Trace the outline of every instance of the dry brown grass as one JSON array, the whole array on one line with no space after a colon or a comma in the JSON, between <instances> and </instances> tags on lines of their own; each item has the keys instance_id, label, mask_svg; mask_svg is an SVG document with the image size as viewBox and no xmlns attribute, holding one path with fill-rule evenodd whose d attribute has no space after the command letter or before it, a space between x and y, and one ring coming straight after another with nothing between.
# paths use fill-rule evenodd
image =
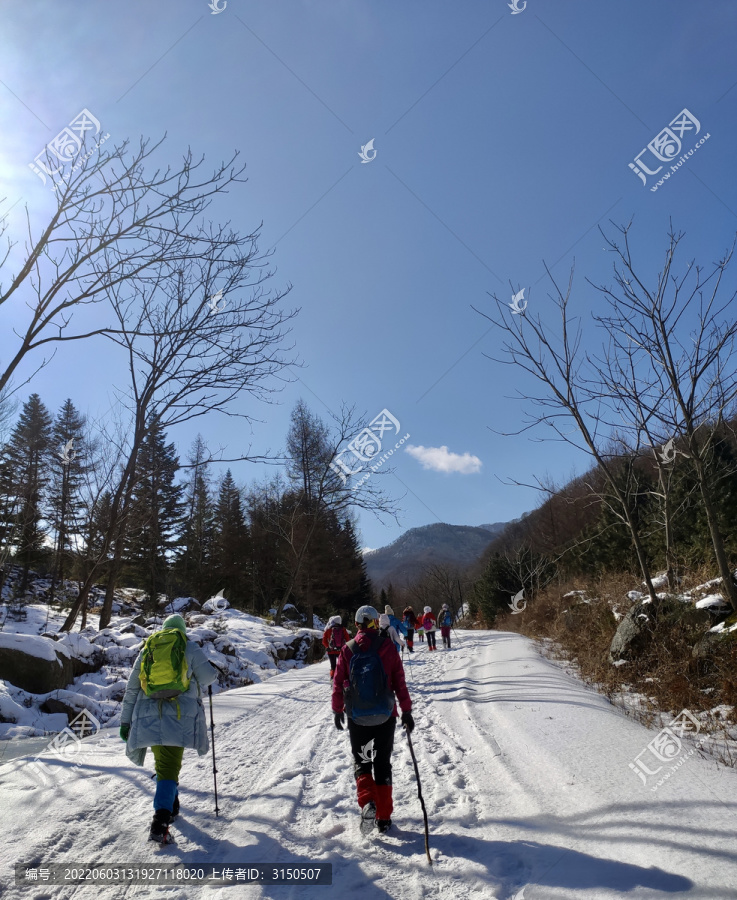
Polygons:
<instances>
[{"instance_id":1,"label":"dry brown grass","mask_svg":"<svg viewBox=\"0 0 737 900\"><path fill-rule=\"evenodd\" d=\"M634 691L648 698L635 715L649 722L661 711L677 713L686 708L696 713L724 704L735 708L727 717L725 725L737 721L737 637L720 642L708 659L695 659L691 651L712 624L708 614L680 601L664 604L652 629L646 648L634 659L621 667L609 664L608 653L618 622L613 612L623 615L632 607L626 592L643 589L638 578L624 572L589 582L578 580L549 587L531 600L523 614L499 616L496 628L522 633L537 640L552 641L561 656L575 665L581 676L617 703L618 695ZM714 578L713 570L695 570L683 578L682 589L687 590ZM585 596L564 597L570 591L585 591Z\"/></svg>"}]
</instances>

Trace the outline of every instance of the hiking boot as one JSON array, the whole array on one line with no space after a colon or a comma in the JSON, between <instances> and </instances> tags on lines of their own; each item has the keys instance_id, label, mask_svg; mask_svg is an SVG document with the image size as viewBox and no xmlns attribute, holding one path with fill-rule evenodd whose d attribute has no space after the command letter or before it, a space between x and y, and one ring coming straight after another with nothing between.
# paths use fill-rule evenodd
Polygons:
<instances>
[{"instance_id":1,"label":"hiking boot","mask_svg":"<svg viewBox=\"0 0 737 900\"><path fill-rule=\"evenodd\" d=\"M368 834L373 831L376 820L376 806L374 802L370 801L362 808L360 829L363 834Z\"/></svg>"},{"instance_id":2,"label":"hiking boot","mask_svg":"<svg viewBox=\"0 0 737 900\"><path fill-rule=\"evenodd\" d=\"M173 815L167 809L158 809L154 814L153 820L150 829L149 840L163 844L167 842L169 827Z\"/></svg>"},{"instance_id":3,"label":"hiking boot","mask_svg":"<svg viewBox=\"0 0 737 900\"><path fill-rule=\"evenodd\" d=\"M380 833L385 833L390 829L392 824L390 819L376 819L376 827Z\"/></svg>"}]
</instances>

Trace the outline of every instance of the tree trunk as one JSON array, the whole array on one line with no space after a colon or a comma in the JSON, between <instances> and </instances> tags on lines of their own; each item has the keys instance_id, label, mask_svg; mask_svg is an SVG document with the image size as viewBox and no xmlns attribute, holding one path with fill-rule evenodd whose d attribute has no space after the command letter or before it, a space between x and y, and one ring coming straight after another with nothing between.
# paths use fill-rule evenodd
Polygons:
<instances>
[{"instance_id":1,"label":"tree trunk","mask_svg":"<svg viewBox=\"0 0 737 900\"><path fill-rule=\"evenodd\" d=\"M663 466L658 465L659 486L663 500L663 519L665 542L666 573L669 591L674 594L677 588L676 577L676 560L673 541L672 506L670 495L670 487L671 475L670 471L666 481L666 472Z\"/></svg>"},{"instance_id":2,"label":"tree trunk","mask_svg":"<svg viewBox=\"0 0 737 900\"><path fill-rule=\"evenodd\" d=\"M702 497L719 572L722 579L725 597L730 604L733 610L737 611L737 591L728 562L724 546L723 538L719 529L718 518L700 459L696 466Z\"/></svg>"},{"instance_id":3,"label":"tree trunk","mask_svg":"<svg viewBox=\"0 0 737 900\"><path fill-rule=\"evenodd\" d=\"M106 586L106 591L102 609L100 614L99 629L107 628L111 620L115 589L122 565L123 546L124 542L123 537L123 529L121 528L115 543L115 551Z\"/></svg>"}]
</instances>

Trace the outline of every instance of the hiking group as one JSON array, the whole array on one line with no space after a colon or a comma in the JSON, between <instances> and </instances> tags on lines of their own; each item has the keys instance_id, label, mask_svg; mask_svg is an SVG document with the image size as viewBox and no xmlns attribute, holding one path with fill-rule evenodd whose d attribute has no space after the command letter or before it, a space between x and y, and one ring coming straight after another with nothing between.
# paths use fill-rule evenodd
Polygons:
<instances>
[{"instance_id":1,"label":"hiking group","mask_svg":"<svg viewBox=\"0 0 737 900\"><path fill-rule=\"evenodd\" d=\"M414 635L421 627L428 636L428 651L435 650L435 617L427 606L420 621L408 606L400 622L389 605L381 616L373 606L362 606L355 615L357 633L353 639L339 616L331 617L321 639L329 657L332 686L331 704L336 728L343 731L346 719L353 758L358 802L361 809L361 830L366 834L376 826L381 833L389 829L393 810L391 761L399 704L402 724L409 735L413 731L412 704L407 687L400 651L406 646L412 654ZM161 629L147 638L129 676L122 704L120 736L126 743L126 755L135 765L143 766L148 748L153 752L156 780L153 817L148 839L167 844L170 824L179 812L179 777L185 748L196 749L201 757L208 753L209 745L202 695L217 679L217 671L196 643L187 639L185 620L178 614L166 618ZM449 650L452 618L445 604L440 616L443 641Z\"/></svg>"}]
</instances>

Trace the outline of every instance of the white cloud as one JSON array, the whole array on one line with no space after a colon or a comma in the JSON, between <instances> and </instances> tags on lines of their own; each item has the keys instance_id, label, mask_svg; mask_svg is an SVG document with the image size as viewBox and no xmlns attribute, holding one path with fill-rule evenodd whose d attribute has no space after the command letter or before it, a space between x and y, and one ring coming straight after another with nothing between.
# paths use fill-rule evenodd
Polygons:
<instances>
[{"instance_id":1,"label":"white cloud","mask_svg":"<svg viewBox=\"0 0 737 900\"><path fill-rule=\"evenodd\" d=\"M461 455L450 451L446 445L436 448L410 445L405 448L408 453L420 462L424 469L448 473L472 474L477 473L481 470L482 462L478 457L467 452Z\"/></svg>"}]
</instances>

